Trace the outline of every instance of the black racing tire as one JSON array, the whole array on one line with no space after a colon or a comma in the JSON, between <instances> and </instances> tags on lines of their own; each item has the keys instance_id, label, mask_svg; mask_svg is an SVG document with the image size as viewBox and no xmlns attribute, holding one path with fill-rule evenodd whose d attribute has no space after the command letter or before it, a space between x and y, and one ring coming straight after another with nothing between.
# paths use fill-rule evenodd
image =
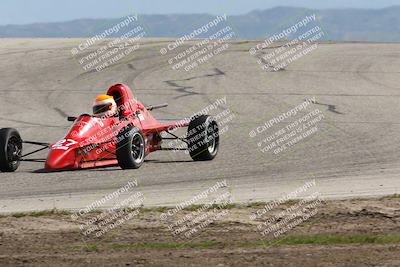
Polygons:
<instances>
[{"instance_id":1,"label":"black racing tire","mask_svg":"<svg viewBox=\"0 0 400 267\"><path fill-rule=\"evenodd\" d=\"M219 149L219 130L217 122L210 116L206 115L200 115L192 118L189 124L187 136L188 145L189 153L191 157L194 161L200 161L213 160L218 153Z\"/></svg>"},{"instance_id":2,"label":"black racing tire","mask_svg":"<svg viewBox=\"0 0 400 267\"><path fill-rule=\"evenodd\" d=\"M13 172L17 170L20 164L20 159L22 155L22 140L18 131L12 128L4 128L0 130L0 172Z\"/></svg>"},{"instance_id":3,"label":"black racing tire","mask_svg":"<svg viewBox=\"0 0 400 267\"><path fill-rule=\"evenodd\" d=\"M117 136L116 149L116 154L119 166L123 169L136 169L140 168L144 161L145 155L145 139L141 131L136 127L131 126L133 125L128 125L122 129Z\"/></svg>"}]
</instances>

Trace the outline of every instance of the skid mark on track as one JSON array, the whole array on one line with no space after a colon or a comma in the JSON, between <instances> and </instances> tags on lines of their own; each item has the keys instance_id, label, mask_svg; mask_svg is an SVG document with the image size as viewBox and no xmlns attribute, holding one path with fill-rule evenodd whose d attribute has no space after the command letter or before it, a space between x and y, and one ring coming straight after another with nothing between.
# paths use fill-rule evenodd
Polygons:
<instances>
[{"instance_id":1,"label":"skid mark on track","mask_svg":"<svg viewBox=\"0 0 400 267\"><path fill-rule=\"evenodd\" d=\"M173 87L176 87L175 91L184 94L173 98L176 99L183 97L194 95L200 95L200 94L196 92L191 91L189 90L194 88L190 86L182 86L178 84L174 81L165 81L167 84Z\"/></svg>"},{"instance_id":2,"label":"skid mark on track","mask_svg":"<svg viewBox=\"0 0 400 267\"><path fill-rule=\"evenodd\" d=\"M96 69L91 69L91 70L81 73L77 76L77 78L88 75L89 74L95 73L98 72Z\"/></svg>"},{"instance_id":3,"label":"skid mark on track","mask_svg":"<svg viewBox=\"0 0 400 267\"><path fill-rule=\"evenodd\" d=\"M59 108L56 107L52 109L56 110L55 111L63 117L68 117L68 116L64 111Z\"/></svg>"},{"instance_id":4,"label":"skid mark on track","mask_svg":"<svg viewBox=\"0 0 400 267\"><path fill-rule=\"evenodd\" d=\"M136 70L136 69L133 64L129 63L128 65L127 63L128 68L133 69L131 70Z\"/></svg>"},{"instance_id":5,"label":"skid mark on track","mask_svg":"<svg viewBox=\"0 0 400 267\"><path fill-rule=\"evenodd\" d=\"M28 125L43 127L59 128L63 128L66 126L60 126L50 125L38 123L29 122L21 120L17 120L8 118L0 117L0 120L12 122L22 123Z\"/></svg>"},{"instance_id":6,"label":"skid mark on track","mask_svg":"<svg viewBox=\"0 0 400 267\"><path fill-rule=\"evenodd\" d=\"M333 112L333 113L342 115L345 114L336 110L336 106L331 104L328 104L320 103L316 101L312 102L317 105L327 106L328 107L328 111Z\"/></svg>"},{"instance_id":7,"label":"skid mark on track","mask_svg":"<svg viewBox=\"0 0 400 267\"><path fill-rule=\"evenodd\" d=\"M214 71L216 73L199 76L196 76L184 79L176 80L172 80L164 81L164 82L173 87L177 87L173 89L182 94L182 95L173 98L176 99L193 95L203 95L203 93L201 93L195 92L190 90L194 88L195 87L190 86L186 86L180 85L178 83L192 80L197 79L212 77L224 75L226 75L225 72L224 72L217 68L215 68Z\"/></svg>"},{"instance_id":8,"label":"skid mark on track","mask_svg":"<svg viewBox=\"0 0 400 267\"><path fill-rule=\"evenodd\" d=\"M358 68L356 72L360 78L371 84L376 85L383 87L387 89L395 90L399 90L400 88L389 85L380 81L377 81L370 76L366 74L374 73L378 73L380 74L391 73L389 72L371 72L369 71L373 65L371 64L373 63L367 63L365 64L361 64L359 68Z\"/></svg>"}]
</instances>

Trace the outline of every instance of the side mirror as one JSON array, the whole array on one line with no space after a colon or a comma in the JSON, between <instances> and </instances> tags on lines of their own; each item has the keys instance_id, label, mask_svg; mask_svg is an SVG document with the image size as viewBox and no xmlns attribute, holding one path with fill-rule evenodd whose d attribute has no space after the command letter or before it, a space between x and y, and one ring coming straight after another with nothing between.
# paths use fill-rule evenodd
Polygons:
<instances>
[{"instance_id":1,"label":"side mirror","mask_svg":"<svg viewBox=\"0 0 400 267\"><path fill-rule=\"evenodd\" d=\"M67 121L72 122L73 122L78 118L76 117L69 117L71 116L67 117Z\"/></svg>"}]
</instances>

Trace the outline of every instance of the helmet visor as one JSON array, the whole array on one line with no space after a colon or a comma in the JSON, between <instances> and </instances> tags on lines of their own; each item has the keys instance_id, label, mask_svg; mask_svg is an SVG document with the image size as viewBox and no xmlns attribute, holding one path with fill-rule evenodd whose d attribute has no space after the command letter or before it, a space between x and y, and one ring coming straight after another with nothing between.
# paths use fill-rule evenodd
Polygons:
<instances>
[{"instance_id":1,"label":"helmet visor","mask_svg":"<svg viewBox=\"0 0 400 267\"><path fill-rule=\"evenodd\" d=\"M111 110L112 106L112 104L110 103L105 104L97 105L93 106L93 113L94 115L103 113L108 111Z\"/></svg>"}]
</instances>

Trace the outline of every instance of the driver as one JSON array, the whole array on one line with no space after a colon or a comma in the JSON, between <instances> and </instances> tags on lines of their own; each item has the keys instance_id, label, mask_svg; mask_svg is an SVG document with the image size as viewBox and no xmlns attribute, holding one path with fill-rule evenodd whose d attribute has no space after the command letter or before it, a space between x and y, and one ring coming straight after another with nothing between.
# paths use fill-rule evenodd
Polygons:
<instances>
[{"instance_id":1,"label":"driver","mask_svg":"<svg viewBox=\"0 0 400 267\"><path fill-rule=\"evenodd\" d=\"M102 95L98 97L97 97L94 103L93 108L93 115L96 117L100 117L102 118L116 116L117 114L117 106L115 101L113 97L108 95Z\"/></svg>"}]
</instances>

